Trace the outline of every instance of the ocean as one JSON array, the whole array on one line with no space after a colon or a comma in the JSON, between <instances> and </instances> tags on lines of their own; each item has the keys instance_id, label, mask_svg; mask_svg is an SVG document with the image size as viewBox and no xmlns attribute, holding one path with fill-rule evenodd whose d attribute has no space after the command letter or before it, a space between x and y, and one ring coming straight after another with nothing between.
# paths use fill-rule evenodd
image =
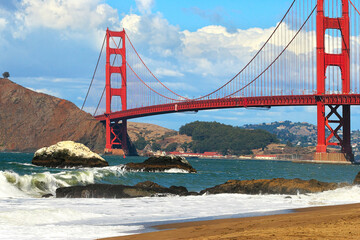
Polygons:
<instances>
[{"instance_id":1,"label":"ocean","mask_svg":"<svg viewBox=\"0 0 360 240\"><path fill-rule=\"evenodd\" d=\"M356 186L342 188L317 194L279 195L262 195L228 194L193 196L181 197L177 196L136 198L132 199L71 199L41 198L42 195L50 193L55 195L56 188L65 186L84 185L94 183L99 183L133 185L145 181L152 181L166 187L173 185L186 187L190 191L197 191L223 183L231 179L247 180L245 179L298 178L307 180L312 179L329 182L346 182L351 183L360 169L360 165L347 165L305 164L282 161L265 161L214 159L187 159L198 172L190 174L179 170L171 170L165 173L128 172L124 170L124 164L130 162L142 162L147 158L141 157L130 157L104 156L111 166L103 168L57 169L40 167L30 164L33 154L27 153L0 153L0 239L91 239L132 234L154 230L150 227L158 224L175 222L264 215L288 212L292 209L307 207L355 203L360 202L360 187Z\"/></svg>"}]
</instances>

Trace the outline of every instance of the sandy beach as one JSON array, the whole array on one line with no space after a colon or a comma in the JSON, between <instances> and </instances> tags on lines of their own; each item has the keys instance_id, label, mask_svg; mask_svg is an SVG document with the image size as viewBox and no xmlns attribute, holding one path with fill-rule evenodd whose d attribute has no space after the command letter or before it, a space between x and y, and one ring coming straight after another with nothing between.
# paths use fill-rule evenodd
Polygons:
<instances>
[{"instance_id":1,"label":"sandy beach","mask_svg":"<svg viewBox=\"0 0 360 240\"><path fill-rule=\"evenodd\" d=\"M168 239L200 239L204 240L223 239L302 239L360 239L360 204L350 204L346 205L319 207L300 209L288 214L232 219L213 220L209 221L190 222L155 226L159 231L113 238L104 238L108 240L126 240L149 239L163 240Z\"/></svg>"}]
</instances>

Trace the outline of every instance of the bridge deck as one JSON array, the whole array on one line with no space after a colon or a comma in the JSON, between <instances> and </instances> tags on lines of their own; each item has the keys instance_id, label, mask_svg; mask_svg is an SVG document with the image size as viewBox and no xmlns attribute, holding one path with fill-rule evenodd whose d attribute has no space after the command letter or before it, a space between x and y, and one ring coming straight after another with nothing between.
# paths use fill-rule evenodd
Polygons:
<instances>
[{"instance_id":1,"label":"bridge deck","mask_svg":"<svg viewBox=\"0 0 360 240\"><path fill-rule=\"evenodd\" d=\"M157 105L145 107L126 110L125 111L113 112L110 115L110 119L114 120L119 119L129 119L148 116L170 113L179 112L205 110L214 109L233 108L256 107L288 106L307 106L316 105L317 101L321 101L328 105L360 105L360 94L333 94L331 95L299 95L260 97L251 97L235 98L189 101L184 101L176 103ZM95 118L100 121L106 121L106 114L95 116Z\"/></svg>"}]
</instances>

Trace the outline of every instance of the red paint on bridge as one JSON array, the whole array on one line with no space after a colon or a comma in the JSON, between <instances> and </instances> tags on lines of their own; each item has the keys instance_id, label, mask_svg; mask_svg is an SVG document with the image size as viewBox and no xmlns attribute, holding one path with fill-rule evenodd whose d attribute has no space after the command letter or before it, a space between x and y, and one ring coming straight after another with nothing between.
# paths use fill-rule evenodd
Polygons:
<instances>
[{"instance_id":1,"label":"red paint on bridge","mask_svg":"<svg viewBox=\"0 0 360 240\"><path fill-rule=\"evenodd\" d=\"M125 110L97 116L95 117L100 121L105 121L107 117L114 121L128 119L150 116L170 113L205 110L231 108L263 107L286 106L316 106L318 101L322 102L325 105L360 105L360 94L342 95L324 95L320 96L316 95L292 96L283 96L261 97L238 98L220 99L189 101L145 107Z\"/></svg>"}]
</instances>

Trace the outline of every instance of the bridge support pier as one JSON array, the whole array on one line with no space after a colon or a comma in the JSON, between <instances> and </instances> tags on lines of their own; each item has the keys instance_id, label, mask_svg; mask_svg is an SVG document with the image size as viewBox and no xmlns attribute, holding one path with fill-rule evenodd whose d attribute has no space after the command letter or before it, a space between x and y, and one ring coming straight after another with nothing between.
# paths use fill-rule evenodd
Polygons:
<instances>
[{"instance_id":1,"label":"bridge support pier","mask_svg":"<svg viewBox=\"0 0 360 240\"><path fill-rule=\"evenodd\" d=\"M353 162L353 156L351 144L350 113L350 105L330 105L326 106L331 110L326 116L325 113L325 105L318 102L318 144L316 149L315 160L320 161L327 161L334 162L332 161L342 162L344 161L349 162ZM328 146L341 146L341 152L328 152ZM341 106L343 110L340 112L338 111ZM326 131L329 133L326 137ZM331 140L335 138L335 142ZM340 130L342 130L342 135L340 131Z\"/></svg>"},{"instance_id":2,"label":"bridge support pier","mask_svg":"<svg viewBox=\"0 0 360 240\"><path fill-rule=\"evenodd\" d=\"M129 138L128 140L127 129L127 120L123 120L120 124L118 120L114 122L113 122L108 118L106 122L106 142L105 153L109 154L122 155L126 155L129 153L128 146Z\"/></svg>"},{"instance_id":3,"label":"bridge support pier","mask_svg":"<svg viewBox=\"0 0 360 240\"><path fill-rule=\"evenodd\" d=\"M350 38L349 15L349 4L347 0L342 0L342 16L338 18L324 17L324 0L318 0L317 9L317 97L316 95L317 109L318 140L315 157L315 160L328 161L353 161L353 157L350 139L350 105L325 105L322 96L330 93L325 91L326 70L328 66L335 66L340 68L342 81L342 94L349 94L350 90ZM325 33L327 29L335 29L340 30L342 39L342 52L339 54L333 54L325 52ZM341 146L341 153L328 153L328 146ZM326 114L326 106L329 108L330 112ZM337 111L342 107L342 112ZM325 136L328 129L329 135ZM342 129L342 134L339 133Z\"/></svg>"}]
</instances>

